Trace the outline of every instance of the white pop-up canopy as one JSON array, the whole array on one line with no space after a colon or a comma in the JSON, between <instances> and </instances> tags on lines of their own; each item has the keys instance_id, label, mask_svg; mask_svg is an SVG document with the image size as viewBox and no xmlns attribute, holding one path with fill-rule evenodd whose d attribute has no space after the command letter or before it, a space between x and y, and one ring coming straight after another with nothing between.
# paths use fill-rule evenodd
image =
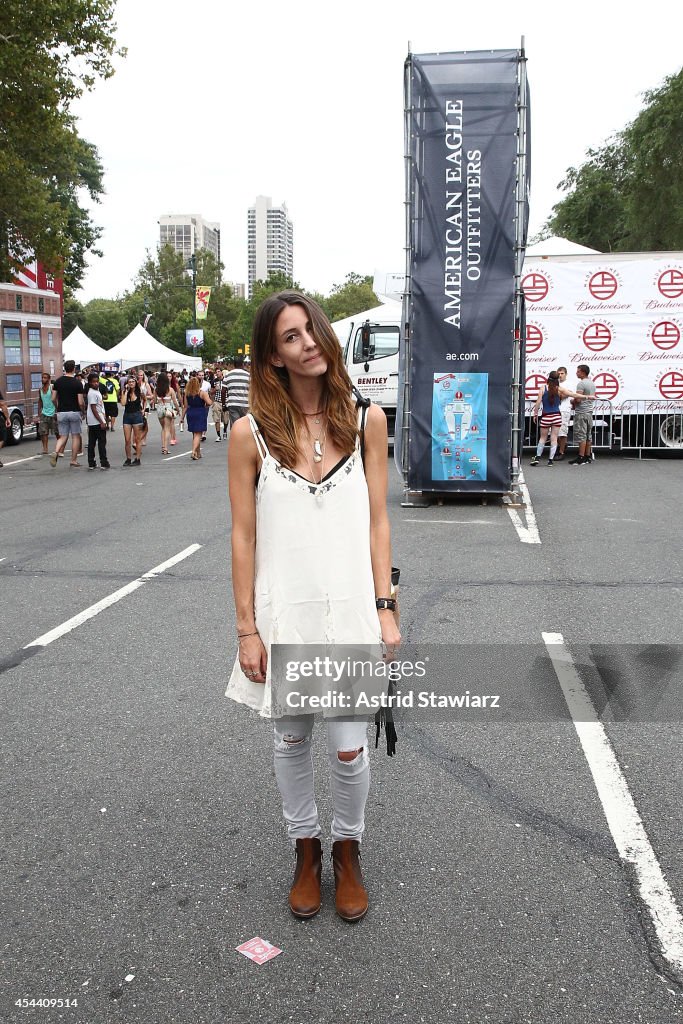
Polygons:
<instances>
[{"instance_id":1,"label":"white pop-up canopy","mask_svg":"<svg viewBox=\"0 0 683 1024\"><path fill-rule=\"evenodd\" d=\"M579 244L559 236L553 236L531 245L527 246L525 252L526 257L561 256L566 255L595 254L599 251Z\"/></svg>"},{"instance_id":2,"label":"white pop-up canopy","mask_svg":"<svg viewBox=\"0 0 683 1024\"><path fill-rule=\"evenodd\" d=\"M62 341L62 353L64 361L72 359L81 366L87 366L106 361L110 358L108 353L89 338L80 327L76 326L70 334Z\"/></svg>"},{"instance_id":3,"label":"white pop-up canopy","mask_svg":"<svg viewBox=\"0 0 683 1024\"><path fill-rule=\"evenodd\" d=\"M163 345L144 329L141 324L137 324L128 336L106 353L107 360L119 362L122 369L149 364L165 364L170 369L201 369L202 363L201 357L187 356Z\"/></svg>"}]
</instances>

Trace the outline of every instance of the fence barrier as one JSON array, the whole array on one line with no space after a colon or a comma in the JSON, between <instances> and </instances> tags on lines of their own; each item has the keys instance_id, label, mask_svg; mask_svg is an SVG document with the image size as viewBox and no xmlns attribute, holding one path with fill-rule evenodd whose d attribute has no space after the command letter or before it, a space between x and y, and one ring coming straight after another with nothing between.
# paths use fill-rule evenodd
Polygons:
<instances>
[{"instance_id":1,"label":"fence barrier","mask_svg":"<svg viewBox=\"0 0 683 1024\"><path fill-rule=\"evenodd\" d=\"M619 450L674 450L683 451L683 401L631 400L622 403L618 420L615 424L616 435L615 444Z\"/></svg>"}]
</instances>

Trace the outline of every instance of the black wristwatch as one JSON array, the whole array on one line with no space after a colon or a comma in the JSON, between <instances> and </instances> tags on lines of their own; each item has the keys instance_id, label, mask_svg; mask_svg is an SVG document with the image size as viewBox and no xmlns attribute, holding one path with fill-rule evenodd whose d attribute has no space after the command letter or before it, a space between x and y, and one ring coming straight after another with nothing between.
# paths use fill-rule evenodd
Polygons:
<instances>
[{"instance_id":1,"label":"black wristwatch","mask_svg":"<svg viewBox=\"0 0 683 1024\"><path fill-rule=\"evenodd\" d=\"M395 611L397 603L395 599L391 598L376 598L376 607L378 610L385 609Z\"/></svg>"}]
</instances>

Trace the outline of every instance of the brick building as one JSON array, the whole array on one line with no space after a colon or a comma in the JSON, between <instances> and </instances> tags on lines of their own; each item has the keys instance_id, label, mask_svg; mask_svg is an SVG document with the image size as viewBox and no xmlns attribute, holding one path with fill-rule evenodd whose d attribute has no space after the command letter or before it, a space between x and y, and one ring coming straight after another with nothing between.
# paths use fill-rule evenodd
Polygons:
<instances>
[{"instance_id":1,"label":"brick building","mask_svg":"<svg viewBox=\"0 0 683 1024\"><path fill-rule=\"evenodd\" d=\"M50 278L37 268L35 274L29 270L21 275L22 283L0 283L0 339L2 346L0 357L0 389L10 407L12 434L15 440L20 440L25 427L31 426L38 418L38 392L40 388L42 370L49 371L54 377L62 374L62 318L61 297Z\"/></svg>"}]
</instances>

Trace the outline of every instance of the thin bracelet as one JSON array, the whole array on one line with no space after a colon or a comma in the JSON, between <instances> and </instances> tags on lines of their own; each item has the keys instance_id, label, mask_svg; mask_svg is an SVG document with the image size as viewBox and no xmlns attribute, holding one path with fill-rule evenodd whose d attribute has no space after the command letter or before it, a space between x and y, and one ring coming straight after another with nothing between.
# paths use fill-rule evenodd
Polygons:
<instances>
[{"instance_id":1,"label":"thin bracelet","mask_svg":"<svg viewBox=\"0 0 683 1024\"><path fill-rule=\"evenodd\" d=\"M237 635L238 639L249 637L254 635L258 635L258 630L256 631L251 633L245 634L240 635L240 634Z\"/></svg>"}]
</instances>

